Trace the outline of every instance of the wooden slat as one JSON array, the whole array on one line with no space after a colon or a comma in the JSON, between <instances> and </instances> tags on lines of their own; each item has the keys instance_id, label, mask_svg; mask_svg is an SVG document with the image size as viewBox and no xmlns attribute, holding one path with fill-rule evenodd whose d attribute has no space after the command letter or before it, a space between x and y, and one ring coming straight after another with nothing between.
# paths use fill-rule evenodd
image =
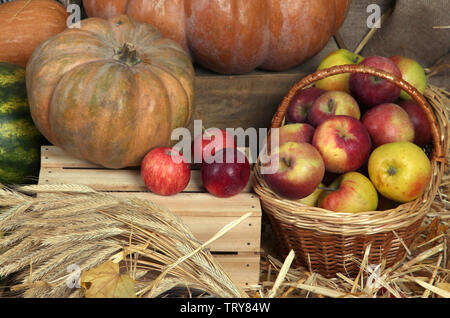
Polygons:
<instances>
[{"instance_id":1,"label":"wooden slat","mask_svg":"<svg viewBox=\"0 0 450 318\"><path fill-rule=\"evenodd\" d=\"M261 229L260 217L254 216L248 218L236 226L230 231L212 243L209 248L213 251L230 252L258 252L260 249L260 227ZM221 230L223 227L236 219L235 217L223 217L219 216L215 217L207 217L181 216L183 221L199 241L204 242L208 240Z\"/></svg>"},{"instance_id":2,"label":"wooden slat","mask_svg":"<svg viewBox=\"0 0 450 318\"><path fill-rule=\"evenodd\" d=\"M147 192L112 192L111 194L123 197L128 197L132 196L144 200L148 200L165 207L174 213L180 216L199 216L212 217L223 216L236 218L250 212L255 216L261 217L261 207L259 199L255 194L249 193L241 193L229 198L218 198L206 193L180 193L174 196L166 197Z\"/></svg>"},{"instance_id":3,"label":"wooden slat","mask_svg":"<svg viewBox=\"0 0 450 318\"><path fill-rule=\"evenodd\" d=\"M41 168L39 179L39 184L83 184L89 186L98 191L148 191L141 177L139 170L134 170L126 169L120 170L98 169L79 169L69 168L65 169L57 168ZM191 170L191 178L184 192L205 192L202 182L200 170ZM242 192L252 192L252 175L248 183Z\"/></svg>"},{"instance_id":4,"label":"wooden slat","mask_svg":"<svg viewBox=\"0 0 450 318\"><path fill-rule=\"evenodd\" d=\"M150 193L124 192L114 192L111 194L121 197L135 197L144 200L148 200L166 208L176 215L180 217L199 241L204 242L211 238L226 225L247 213L251 211L252 215L236 226L230 231L223 236L212 243L210 249L214 251L229 252L239 251L240 252L258 252L260 249L261 225L261 208L259 199L253 194L246 193L242 193L228 199L217 198L205 193L183 193L170 197L164 197Z\"/></svg>"},{"instance_id":5,"label":"wooden slat","mask_svg":"<svg viewBox=\"0 0 450 318\"><path fill-rule=\"evenodd\" d=\"M41 168L102 168L102 167L81 159L76 158L68 154L58 147L52 146L41 146Z\"/></svg>"},{"instance_id":6,"label":"wooden slat","mask_svg":"<svg viewBox=\"0 0 450 318\"><path fill-rule=\"evenodd\" d=\"M100 166L84 160L76 158L70 155L65 152L61 148L53 146L41 146L41 168L90 168L105 169ZM255 162L250 151L249 148L237 148L241 151L245 153L250 163ZM198 165L192 168L194 169L198 168Z\"/></svg>"},{"instance_id":7,"label":"wooden slat","mask_svg":"<svg viewBox=\"0 0 450 318\"><path fill-rule=\"evenodd\" d=\"M235 255L215 255L215 259L221 264L223 268L236 285L237 284L245 288L250 286L259 284L260 268L260 257L258 253L240 253Z\"/></svg>"}]
</instances>

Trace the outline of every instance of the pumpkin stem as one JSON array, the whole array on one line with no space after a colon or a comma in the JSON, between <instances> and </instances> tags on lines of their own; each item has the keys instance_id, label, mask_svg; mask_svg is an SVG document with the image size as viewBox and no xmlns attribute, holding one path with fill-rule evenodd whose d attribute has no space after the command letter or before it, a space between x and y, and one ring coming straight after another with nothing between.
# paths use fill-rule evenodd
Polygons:
<instances>
[{"instance_id":1,"label":"pumpkin stem","mask_svg":"<svg viewBox=\"0 0 450 318\"><path fill-rule=\"evenodd\" d=\"M136 49L134 45L129 43L125 43L122 47L118 48L115 49L113 58L118 61L129 66L133 66L138 64L142 62Z\"/></svg>"}]
</instances>

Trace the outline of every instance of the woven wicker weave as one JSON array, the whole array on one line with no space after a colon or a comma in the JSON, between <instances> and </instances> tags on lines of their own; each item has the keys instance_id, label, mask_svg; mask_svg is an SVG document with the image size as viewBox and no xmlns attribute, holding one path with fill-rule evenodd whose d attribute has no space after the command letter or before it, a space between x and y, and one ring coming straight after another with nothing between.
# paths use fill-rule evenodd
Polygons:
<instances>
[{"instance_id":1,"label":"woven wicker weave","mask_svg":"<svg viewBox=\"0 0 450 318\"><path fill-rule=\"evenodd\" d=\"M446 157L448 149L449 125L444 103L449 101L443 101L432 87L428 87L425 97L405 81L385 72L360 65L345 65L319 71L304 78L293 86L279 107L272 121L272 129L282 126L289 103L298 91L309 86L318 80L342 73L363 73L381 77L395 84L410 94L417 103L424 109L432 129L433 143L430 156L432 165L432 178L430 184L421 197L413 201L389 210L364 212L355 214L349 213L338 213L319 208L306 206L298 202L283 199L270 190L260 173L260 161L255 166L254 190L260 197L262 205L270 220L281 245L281 251L285 256L292 248L296 254L295 263L329 278L335 277L338 272L348 276L356 276L360 267L358 263L363 259L366 249L370 244L369 264L380 264L385 261L385 266L389 267L402 260L418 232L421 224L435 196L444 172Z\"/></svg>"}]
</instances>

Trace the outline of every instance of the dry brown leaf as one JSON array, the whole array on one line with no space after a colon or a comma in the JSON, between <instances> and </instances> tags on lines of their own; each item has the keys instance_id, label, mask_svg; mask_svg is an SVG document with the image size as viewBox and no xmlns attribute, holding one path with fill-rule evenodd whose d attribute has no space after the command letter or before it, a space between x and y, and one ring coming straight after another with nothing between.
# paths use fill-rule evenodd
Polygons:
<instances>
[{"instance_id":1,"label":"dry brown leaf","mask_svg":"<svg viewBox=\"0 0 450 318\"><path fill-rule=\"evenodd\" d=\"M447 225L443 224L440 224L438 228L438 232L437 234L439 235L447 233L448 229L449 229Z\"/></svg>"},{"instance_id":2,"label":"dry brown leaf","mask_svg":"<svg viewBox=\"0 0 450 318\"><path fill-rule=\"evenodd\" d=\"M109 261L82 273L81 278L81 286L86 290L85 297L88 298L136 298L136 293L134 289L135 285L135 281L127 274L123 275L120 274L119 264L114 263Z\"/></svg>"},{"instance_id":3,"label":"dry brown leaf","mask_svg":"<svg viewBox=\"0 0 450 318\"><path fill-rule=\"evenodd\" d=\"M426 238L426 241L428 241L432 239L438 235L439 222L439 218L437 217L433 219L433 220L429 226L429 232Z\"/></svg>"}]
</instances>

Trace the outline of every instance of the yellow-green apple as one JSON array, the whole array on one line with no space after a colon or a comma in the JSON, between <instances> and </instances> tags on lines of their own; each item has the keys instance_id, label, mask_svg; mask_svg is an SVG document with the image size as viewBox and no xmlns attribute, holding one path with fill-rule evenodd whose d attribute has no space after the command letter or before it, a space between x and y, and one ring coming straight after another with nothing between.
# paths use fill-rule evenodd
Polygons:
<instances>
[{"instance_id":1,"label":"yellow-green apple","mask_svg":"<svg viewBox=\"0 0 450 318\"><path fill-rule=\"evenodd\" d=\"M425 72L421 65L415 60L407 57L401 56L394 56L390 58L398 67L402 75L402 79L406 81L418 90L422 95L426 88L427 84L427 80ZM413 100L409 94L402 90L400 96L401 99L408 100Z\"/></svg>"},{"instance_id":2,"label":"yellow-green apple","mask_svg":"<svg viewBox=\"0 0 450 318\"><path fill-rule=\"evenodd\" d=\"M406 141L413 142L415 133L413 124L410 119L407 112L402 108L396 104L390 103L378 105L368 110L363 116L361 120L364 125L367 129L372 140L374 147L376 147L388 143L400 141Z\"/></svg>"},{"instance_id":3,"label":"yellow-green apple","mask_svg":"<svg viewBox=\"0 0 450 318\"><path fill-rule=\"evenodd\" d=\"M326 120L337 115L346 115L355 118L359 120L361 115L359 106L356 100L349 94L345 92L339 91L329 91L316 99L309 111L308 116L308 121L313 127L317 127Z\"/></svg>"},{"instance_id":4,"label":"yellow-green apple","mask_svg":"<svg viewBox=\"0 0 450 318\"><path fill-rule=\"evenodd\" d=\"M342 175L337 179L321 194L317 205L321 208L337 212L346 212L353 213L369 211L376 211L378 204L378 195L376 189L369 179L362 174L357 172L349 172Z\"/></svg>"},{"instance_id":5,"label":"yellow-green apple","mask_svg":"<svg viewBox=\"0 0 450 318\"><path fill-rule=\"evenodd\" d=\"M389 199L403 203L414 200L423 194L430 181L431 175L431 164L429 159L421 148L410 142L396 142L382 145L374 150L370 156L368 164L369 177L379 193Z\"/></svg>"},{"instance_id":6,"label":"yellow-green apple","mask_svg":"<svg viewBox=\"0 0 450 318\"><path fill-rule=\"evenodd\" d=\"M274 160L278 162L278 169L273 173L267 174L263 174L263 177L270 189L281 197L292 200L298 200L306 197L315 191L322 180L325 171L323 159L317 149L310 144L306 143L287 142L273 149L270 155L268 164L272 165Z\"/></svg>"},{"instance_id":7,"label":"yellow-green apple","mask_svg":"<svg viewBox=\"0 0 450 318\"><path fill-rule=\"evenodd\" d=\"M345 49L340 49L332 52L322 60L318 67L318 70L329 68L335 66L351 64L358 64L365 59L361 56ZM349 81L350 73L341 74L328 77L316 82L315 85L317 87L329 91L337 90L346 92L350 93L349 85Z\"/></svg>"},{"instance_id":8,"label":"yellow-green apple","mask_svg":"<svg viewBox=\"0 0 450 318\"><path fill-rule=\"evenodd\" d=\"M326 170L333 173L343 173L357 170L364 164L368 157L371 149L371 142L369 134L363 124L359 121L352 117L340 115L330 118L317 127L314 135L312 144L318 149L324 159Z\"/></svg>"},{"instance_id":9,"label":"yellow-green apple","mask_svg":"<svg viewBox=\"0 0 450 318\"><path fill-rule=\"evenodd\" d=\"M312 139L315 129L311 125L304 123L294 123L292 124L288 124L283 126L279 128L279 145L289 141L301 143L302 142L311 143Z\"/></svg>"},{"instance_id":10,"label":"yellow-green apple","mask_svg":"<svg viewBox=\"0 0 450 318\"><path fill-rule=\"evenodd\" d=\"M322 192L325 191L322 189L326 187L325 186L322 182L316 189L313 193L308 196L304 198L299 200L299 202L308 206L312 207L316 207L318 203L318 200Z\"/></svg>"},{"instance_id":11,"label":"yellow-green apple","mask_svg":"<svg viewBox=\"0 0 450 318\"><path fill-rule=\"evenodd\" d=\"M407 112L412 123L414 127L414 143L420 146L423 146L432 142L432 138L430 125L423 109L414 101L404 100L406 101L401 101L397 104L400 106Z\"/></svg>"},{"instance_id":12,"label":"yellow-green apple","mask_svg":"<svg viewBox=\"0 0 450 318\"><path fill-rule=\"evenodd\" d=\"M304 123L307 119L308 112L314 101L321 95L327 91L315 87L311 87L299 91L295 95L291 101L288 107L286 114L286 123Z\"/></svg>"},{"instance_id":13,"label":"yellow-green apple","mask_svg":"<svg viewBox=\"0 0 450 318\"><path fill-rule=\"evenodd\" d=\"M357 73L351 73L349 83L351 94L359 103L361 107L369 108L373 106L385 103L391 103L395 101L399 98L401 90L398 86L384 79L367 74ZM396 64L390 59L380 56L370 56L360 63L360 64L384 71L390 73L399 78L401 78L402 74Z\"/></svg>"}]
</instances>

